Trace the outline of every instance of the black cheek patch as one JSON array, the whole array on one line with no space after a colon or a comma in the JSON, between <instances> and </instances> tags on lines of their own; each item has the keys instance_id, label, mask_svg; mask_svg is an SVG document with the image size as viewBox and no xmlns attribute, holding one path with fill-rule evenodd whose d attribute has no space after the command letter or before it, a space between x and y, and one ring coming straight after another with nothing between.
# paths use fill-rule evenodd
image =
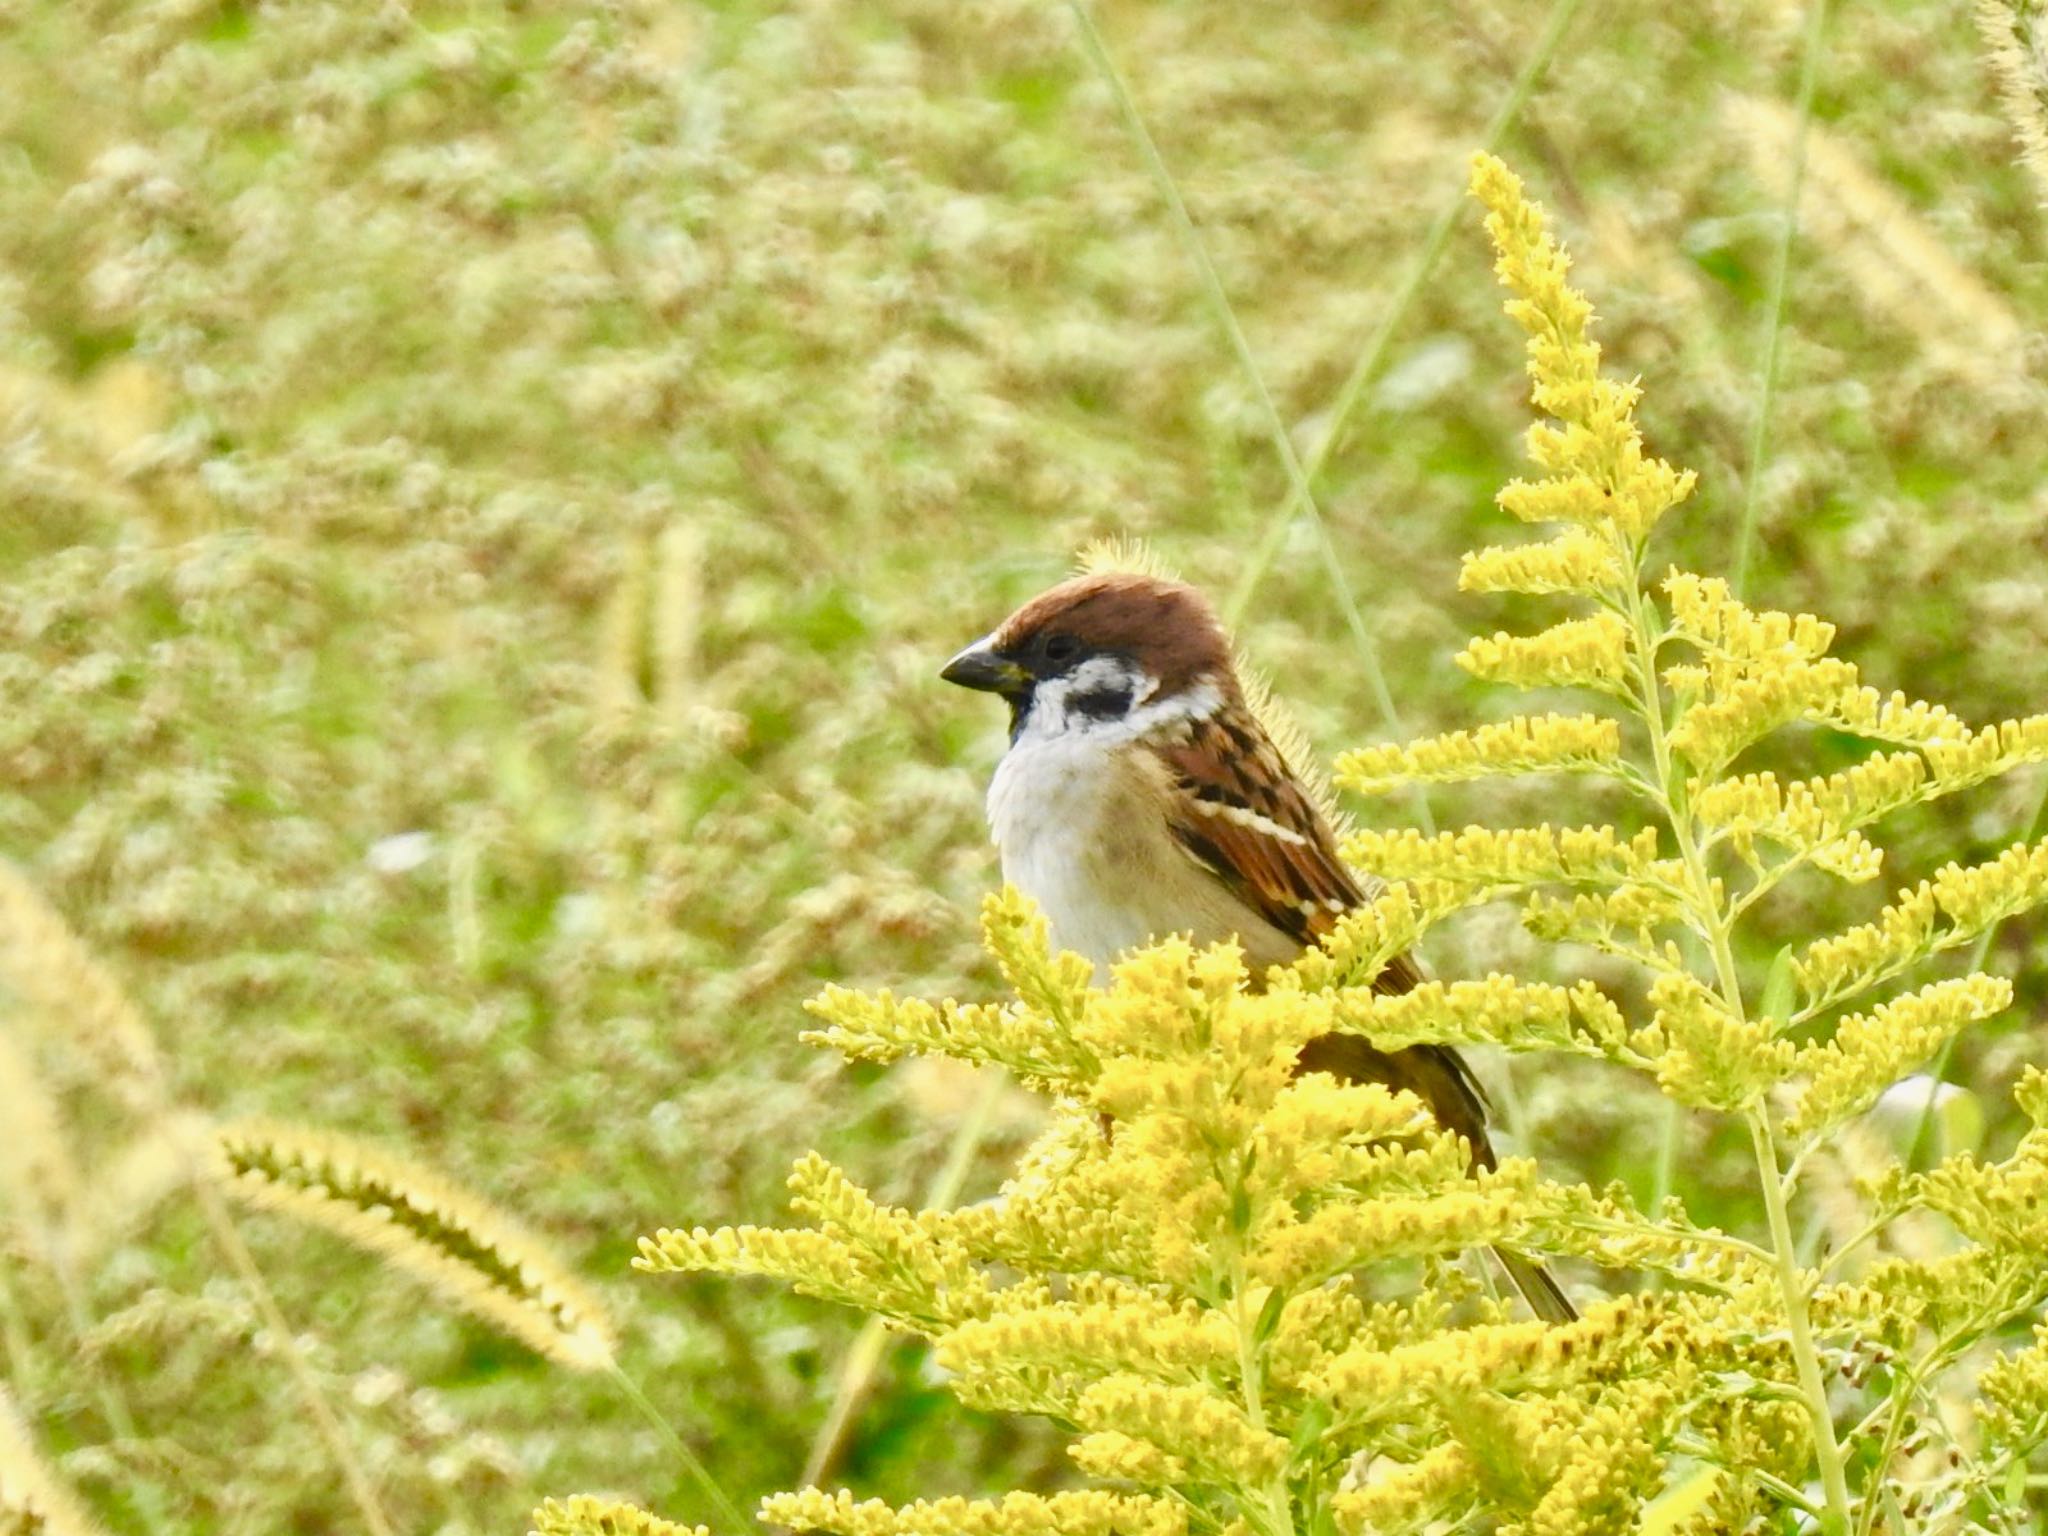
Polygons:
<instances>
[{"instance_id":1,"label":"black cheek patch","mask_svg":"<svg viewBox=\"0 0 2048 1536\"><path fill-rule=\"evenodd\" d=\"M1103 688L1075 694L1067 701L1069 710L1091 719L1120 719L1129 712L1133 697L1132 689L1126 685L1112 685Z\"/></svg>"}]
</instances>

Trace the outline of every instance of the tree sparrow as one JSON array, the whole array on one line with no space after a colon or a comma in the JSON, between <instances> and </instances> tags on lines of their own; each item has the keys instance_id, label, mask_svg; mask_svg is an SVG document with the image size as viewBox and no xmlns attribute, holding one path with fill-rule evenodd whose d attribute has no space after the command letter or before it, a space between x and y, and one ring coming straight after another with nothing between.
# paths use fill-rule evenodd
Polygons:
<instances>
[{"instance_id":1,"label":"tree sparrow","mask_svg":"<svg viewBox=\"0 0 2048 1536\"><path fill-rule=\"evenodd\" d=\"M1202 945L1234 938L1255 971L1295 958L1376 886L1341 863L1329 823L1246 702L1221 622L1201 594L1185 585L1136 573L1081 575L1026 602L993 633L952 657L940 674L945 681L997 694L1011 706L1010 745L994 775L986 805L1004 876L1042 907L1056 944L1093 960L1099 971L1122 952L1177 932ZM1439 1124L1465 1137L1477 1167L1493 1167L1482 1090L1454 1049L1430 1044L1382 1053L1361 1037L1331 1034L1308 1043L1299 1067L1408 1090L1424 1100ZM1577 1315L1546 1269L1518 1254L1495 1251L1532 1310L1552 1323ZM1381 991L1406 992L1422 979L1412 960L1401 956L1374 983Z\"/></svg>"}]
</instances>

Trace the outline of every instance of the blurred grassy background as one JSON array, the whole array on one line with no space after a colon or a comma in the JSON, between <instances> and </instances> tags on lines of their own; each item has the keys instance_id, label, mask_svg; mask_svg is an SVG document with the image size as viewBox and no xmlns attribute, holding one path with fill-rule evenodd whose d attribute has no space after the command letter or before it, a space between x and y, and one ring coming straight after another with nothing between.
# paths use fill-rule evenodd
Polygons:
<instances>
[{"instance_id":1,"label":"blurred grassy background","mask_svg":"<svg viewBox=\"0 0 2048 1536\"><path fill-rule=\"evenodd\" d=\"M1286 490L1254 399L1066 11L1043 0L810 0L790 5L0 0L0 848L48 893L147 1009L192 1106L338 1128L430 1161L520 1213L598 1282L629 1326L624 1361L742 1503L797 1476L851 1331L835 1310L763 1290L634 1281L631 1240L657 1224L772 1218L789 1160L815 1144L890 1199L929 1181L972 1090L940 1073L851 1071L796 1044L801 1000L823 980L984 995L972 910L995 874L978 807L999 721L934 669L1099 534L1139 534L1191 578L1228 593ZM1751 592L1834 619L1865 674L1989 718L2041 709L2048 694L2048 392L2041 379L2044 227L1962 7L1896 0L1844 9L1827 33ZM1304 452L1545 21L1527 1L1117 4L1099 14ZM1673 561L1725 571L1741 507L1803 17L1777 0L1650 7L1589 0L1502 148L1557 214L1659 451L1702 472L1702 492L1663 537ZM63 1117L55 1143L7 1146L4 1314L8 1378L52 1459L113 1530L327 1531L354 1518L248 1302L83 1058L52 1050L34 1064ZM543 1364L336 1243L252 1218L247 1233L406 1530L517 1531L539 1493L601 1488L699 1513L657 1438L610 1391ZM1447 662L1463 635L1529 617L1455 594L1457 552L1514 536L1491 505L1525 422L1519 353L1467 213L1334 453L1321 499L1410 731L1507 713ZM892 1358L839 1476L885 1498L1042 1483L1065 1474L1050 1436L962 1412L909 1353ZM1386 735L1305 524L1252 596L1244 637L1325 750ZM1506 1095L1522 1141L1562 1173L1651 1186L1662 1108L1599 1069L1520 1061ZM1897 827L1893 881L2016 836L2039 786L2020 782ZM1677 1181L1705 1219L1740 1219L1741 1152L1686 1124ZM1439 819L1605 818L1589 790L1549 784L1436 801ZM1471 921L1430 956L1443 973L1538 963L1507 911ZM2028 1035L2017 1026L1966 1044L1958 1071L1996 1107ZM1808 886L1773 909L1786 934L1867 911L1882 894ZM2041 1007L2041 929L2011 927L1995 963L2024 974L2019 1021ZM30 1183L53 1201L51 1224L25 1220Z\"/></svg>"}]
</instances>

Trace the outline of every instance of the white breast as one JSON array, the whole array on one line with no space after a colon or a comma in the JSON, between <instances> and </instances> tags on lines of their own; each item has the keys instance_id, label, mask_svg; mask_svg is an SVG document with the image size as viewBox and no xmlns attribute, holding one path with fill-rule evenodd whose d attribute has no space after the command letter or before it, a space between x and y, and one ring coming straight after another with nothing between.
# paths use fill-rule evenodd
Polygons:
<instances>
[{"instance_id":1,"label":"white breast","mask_svg":"<svg viewBox=\"0 0 2048 1536\"><path fill-rule=\"evenodd\" d=\"M1148 730L1167 729L1193 711L1183 707L1170 719L1159 705L1160 715L1109 722L1070 721L1055 715L1027 724L993 775L986 808L1005 879L1035 900L1048 917L1054 943L1094 960L1099 976L1120 953L1176 932L1190 933L1198 944L1238 938L1255 968L1294 958L1301 946L1235 897L1221 880L1198 864L1174 839L1135 741Z\"/></svg>"}]
</instances>

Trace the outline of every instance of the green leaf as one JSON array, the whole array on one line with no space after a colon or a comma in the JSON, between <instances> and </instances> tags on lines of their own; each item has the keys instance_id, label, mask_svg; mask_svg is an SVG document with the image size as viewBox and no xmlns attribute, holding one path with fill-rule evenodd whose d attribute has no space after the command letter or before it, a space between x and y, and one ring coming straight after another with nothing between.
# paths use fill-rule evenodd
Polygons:
<instances>
[{"instance_id":1,"label":"green leaf","mask_svg":"<svg viewBox=\"0 0 2048 1536\"><path fill-rule=\"evenodd\" d=\"M1794 947L1787 945L1778 951L1771 965L1758 1011L1761 1019L1777 1029L1782 1028L1794 1011L1795 1003Z\"/></svg>"},{"instance_id":2,"label":"green leaf","mask_svg":"<svg viewBox=\"0 0 2048 1536\"><path fill-rule=\"evenodd\" d=\"M1646 1508L1637 1530L1640 1536L1666 1536L1683 1528L1703 1510L1718 1490L1726 1474L1722 1468L1700 1463L1673 1484Z\"/></svg>"}]
</instances>

